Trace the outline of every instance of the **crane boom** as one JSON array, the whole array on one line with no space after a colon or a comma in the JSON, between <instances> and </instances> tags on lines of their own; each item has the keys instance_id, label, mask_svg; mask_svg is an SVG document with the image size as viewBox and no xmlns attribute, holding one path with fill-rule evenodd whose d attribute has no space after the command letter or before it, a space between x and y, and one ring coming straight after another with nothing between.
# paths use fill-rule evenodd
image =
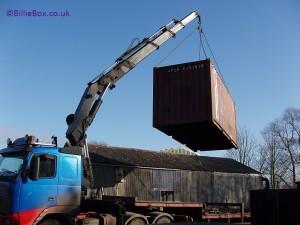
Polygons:
<instances>
[{"instance_id":1,"label":"crane boom","mask_svg":"<svg viewBox=\"0 0 300 225\"><path fill-rule=\"evenodd\" d=\"M86 131L93 121L102 102L103 97L108 88L113 88L116 82L136 66L140 62L149 55L161 46L161 45L172 37L175 37L176 33L185 27L190 22L197 18L200 20L200 15L196 12L192 12L181 20L177 20L173 19L170 23L162 27L156 32L148 38L144 38L141 42L132 47L123 53L115 62L115 63L101 73L90 82L88 84L77 108L74 114L70 114L67 119L68 128L66 134L69 143L68 144L72 146L85 146L86 138Z\"/></svg>"}]
</instances>

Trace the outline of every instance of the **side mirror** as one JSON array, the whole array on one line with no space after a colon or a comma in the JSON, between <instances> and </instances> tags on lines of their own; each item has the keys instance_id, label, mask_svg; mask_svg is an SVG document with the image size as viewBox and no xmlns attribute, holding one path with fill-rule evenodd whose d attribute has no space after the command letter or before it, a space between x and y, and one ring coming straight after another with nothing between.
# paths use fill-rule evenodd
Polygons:
<instances>
[{"instance_id":1,"label":"side mirror","mask_svg":"<svg viewBox=\"0 0 300 225\"><path fill-rule=\"evenodd\" d=\"M29 172L29 178L32 180L37 180L39 177L39 173L40 161L40 157L38 156L33 156L31 160Z\"/></svg>"}]
</instances>

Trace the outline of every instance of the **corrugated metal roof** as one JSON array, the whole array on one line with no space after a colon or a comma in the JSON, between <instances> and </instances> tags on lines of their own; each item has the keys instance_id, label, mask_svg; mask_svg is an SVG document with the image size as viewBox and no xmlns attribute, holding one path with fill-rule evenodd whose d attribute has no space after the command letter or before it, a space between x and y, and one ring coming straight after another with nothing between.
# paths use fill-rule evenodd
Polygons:
<instances>
[{"instance_id":1,"label":"corrugated metal roof","mask_svg":"<svg viewBox=\"0 0 300 225\"><path fill-rule=\"evenodd\" d=\"M227 158L209 157L205 156L179 155L175 154L137 149L114 147L103 146L93 145L89 145L90 156L93 163L110 164L108 165L123 166L145 167L156 168L161 168L176 169L198 171L224 172L231 173L238 173L259 174L259 172L232 159Z\"/></svg>"}]
</instances>

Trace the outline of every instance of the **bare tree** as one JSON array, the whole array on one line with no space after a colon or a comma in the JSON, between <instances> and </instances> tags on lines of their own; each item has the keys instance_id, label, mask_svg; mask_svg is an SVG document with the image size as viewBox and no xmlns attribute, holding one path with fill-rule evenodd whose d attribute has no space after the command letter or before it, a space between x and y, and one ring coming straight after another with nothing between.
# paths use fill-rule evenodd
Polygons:
<instances>
[{"instance_id":1,"label":"bare tree","mask_svg":"<svg viewBox=\"0 0 300 225\"><path fill-rule=\"evenodd\" d=\"M261 163L260 168L261 172L270 178L270 184L271 188L276 188L280 187L280 183L288 183L285 178L286 166L282 163L286 160L284 160L284 155L280 150L279 145L280 141L276 135L276 124L273 122L268 125L262 132L263 142L260 147L259 150L258 157L260 157L259 163L260 161Z\"/></svg>"},{"instance_id":2,"label":"bare tree","mask_svg":"<svg viewBox=\"0 0 300 225\"><path fill-rule=\"evenodd\" d=\"M264 174L266 174L267 155L266 152L266 146L262 144L261 144L257 147L257 151L255 153L255 161L253 165L253 167L261 173Z\"/></svg>"},{"instance_id":3,"label":"bare tree","mask_svg":"<svg viewBox=\"0 0 300 225\"><path fill-rule=\"evenodd\" d=\"M288 108L284 113L280 119L276 119L265 128L262 133L263 139L263 143L260 147L257 156L258 168L261 172L270 176L270 183L272 188L276 188L280 186L291 187L295 187L297 179L297 168L299 165L300 143L300 109L292 108Z\"/></svg>"},{"instance_id":4,"label":"bare tree","mask_svg":"<svg viewBox=\"0 0 300 225\"><path fill-rule=\"evenodd\" d=\"M290 126L293 133L294 133L293 138L295 139L294 141L295 143L293 144L298 144L296 145L300 146L300 109L294 108L288 108L285 112L283 116L283 119L287 125L288 126Z\"/></svg>"},{"instance_id":5,"label":"bare tree","mask_svg":"<svg viewBox=\"0 0 300 225\"><path fill-rule=\"evenodd\" d=\"M299 154L300 122L300 110L289 108L284 113L282 117L274 122L275 126L274 127L275 134L279 140L280 149L285 152L289 169L291 176L291 186L296 188L296 180L297 182L296 172L297 162L299 158Z\"/></svg>"},{"instance_id":6,"label":"bare tree","mask_svg":"<svg viewBox=\"0 0 300 225\"><path fill-rule=\"evenodd\" d=\"M238 142L239 146L237 150L231 150L227 151L226 156L230 158L234 159L243 164L252 167L254 164L254 156L255 150L257 147L257 143L255 138L253 134L245 127L240 127L238 130Z\"/></svg>"}]
</instances>

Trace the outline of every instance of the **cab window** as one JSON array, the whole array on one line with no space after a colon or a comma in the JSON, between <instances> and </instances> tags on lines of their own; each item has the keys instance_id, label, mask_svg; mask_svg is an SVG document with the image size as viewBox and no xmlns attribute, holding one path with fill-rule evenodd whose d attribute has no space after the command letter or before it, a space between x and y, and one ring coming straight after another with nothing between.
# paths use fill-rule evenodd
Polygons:
<instances>
[{"instance_id":1,"label":"cab window","mask_svg":"<svg viewBox=\"0 0 300 225\"><path fill-rule=\"evenodd\" d=\"M53 177L55 176L56 168L56 157L52 155L41 155L39 161L40 159L39 172L39 178L48 178Z\"/></svg>"},{"instance_id":2,"label":"cab window","mask_svg":"<svg viewBox=\"0 0 300 225\"><path fill-rule=\"evenodd\" d=\"M55 176L56 172L56 156L49 154L42 154L44 155L39 155L33 156L31 161L30 168L29 178L32 180L36 180L40 178L51 178Z\"/></svg>"}]
</instances>

